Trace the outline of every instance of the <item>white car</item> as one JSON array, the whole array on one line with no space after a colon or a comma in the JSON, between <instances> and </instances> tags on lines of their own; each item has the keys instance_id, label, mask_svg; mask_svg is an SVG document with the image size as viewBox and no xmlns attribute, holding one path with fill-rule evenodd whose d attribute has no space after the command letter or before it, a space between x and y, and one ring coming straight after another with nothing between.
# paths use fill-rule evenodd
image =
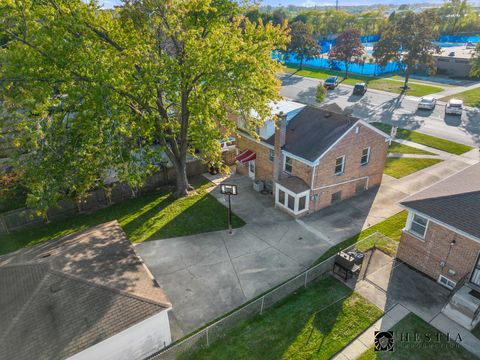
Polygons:
<instances>
[{"instance_id":1,"label":"white car","mask_svg":"<svg viewBox=\"0 0 480 360\"><path fill-rule=\"evenodd\" d=\"M463 101L458 99L450 99L446 105L445 110L445 114L462 115L463 109Z\"/></svg>"},{"instance_id":2,"label":"white car","mask_svg":"<svg viewBox=\"0 0 480 360\"><path fill-rule=\"evenodd\" d=\"M435 107L436 103L436 99L434 97L428 96L426 96L421 98L419 103L418 104L418 109L422 109L433 110Z\"/></svg>"}]
</instances>

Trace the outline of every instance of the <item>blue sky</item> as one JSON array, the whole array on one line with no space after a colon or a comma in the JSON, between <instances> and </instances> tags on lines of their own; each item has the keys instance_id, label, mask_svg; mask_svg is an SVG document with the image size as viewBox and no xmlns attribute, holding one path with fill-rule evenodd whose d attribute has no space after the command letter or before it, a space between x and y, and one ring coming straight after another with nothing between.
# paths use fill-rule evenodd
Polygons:
<instances>
[{"instance_id":1,"label":"blue sky","mask_svg":"<svg viewBox=\"0 0 480 360\"><path fill-rule=\"evenodd\" d=\"M358 5L381 4L412 4L421 2L436 3L443 3L443 0L339 0L339 5ZM271 6L285 5L312 6L318 6L335 5L335 0L267 0L261 0L261 5L273 5ZM99 2L104 4L105 7L113 7L113 5L118 4L122 1L119 0L99 0Z\"/></svg>"}]
</instances>

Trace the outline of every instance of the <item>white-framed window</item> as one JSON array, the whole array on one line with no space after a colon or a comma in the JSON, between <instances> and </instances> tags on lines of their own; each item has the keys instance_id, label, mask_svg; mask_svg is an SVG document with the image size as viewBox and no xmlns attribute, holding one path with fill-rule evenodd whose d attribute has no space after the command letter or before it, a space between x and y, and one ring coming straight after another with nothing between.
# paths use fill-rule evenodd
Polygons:
<instances>
[{"instance_id":1,"label":"white-framed window","mask_svg":"<svg viewBox=\"0 0 480 360\"><path fill-rule=\"evenodd\" d=\"M335 175L342 175L344 171L345 163L345 156L340 156L342 157L337 158L335 164Z\"/></svg>"},{"instance_id":2,"label":"white-framed window","mask_svg":"<svg viewBox=\"0 0 480 360\"><path fill-rule=\"evenodd\" d=\"M410 213L408 219L407 230L411 233L423 239L425 238L426 232L428 225L428 219L419 215L414 213Z\"/></svg>"},{"instance_id":3,"label":"white-framed window","mask_svg":"<svg viewBox=\"0 0 480 360\"><path fill-rule=\"evenodd\" d=\"M442 275L440 275L438 279L438 282L442 285L449 289L454 289L456 282L453 281Z\"/></svg>"},{"instance_id":4,"label":"white-framed window","mask_svg":"<svg viewBox=\"0 0 480 360\"><path fill-rule=\"evenodd\" d=\"M274 149L269 149L268 156L269 161L273 162L274 160L275 154Z\"/></svg>"},{"instance_id":5,"label":"white-framed window","mask_svg":"<svg viewBox=\"0 0 480 360\"><path fill-rule=\"evenodd\" d=\"M289 190L278 184L276 184L275 198L275 202L281 206L291 211L295 216L309 209L309 190L301 193L297 194Z\"/></svg>"},{"instance_id":6,"label":"white-framed window","mask_svg":"<svg viewBox=\"0 0 480 360\"><path fill-rule=\"evenodd\" d=\"M472 272L472 274L470 280L472 283L478 286L480 286L480 253L477 257L477 261Z\"/></svg>"},{"instance_id":7,"label":"white-framed window","mask_svg":"<svg viewBox=\"0 0 480 360\"><path fill-rule=\"evenodd\" d=\"M291 157L285 156L284 169L284 171L290 174L292 173L293 167L293 162Z\"/></svg>"},{"instance_id":8,"label":"white-framed window","mask_svg":"<svg viewBox=\"0 0 480 360\"><path fill-rule=\"evenodd\" d=\"M369 147L362 150L361 163L362 166L368 164L370 156L370 147Z\"/></svg>"}]
</instances>

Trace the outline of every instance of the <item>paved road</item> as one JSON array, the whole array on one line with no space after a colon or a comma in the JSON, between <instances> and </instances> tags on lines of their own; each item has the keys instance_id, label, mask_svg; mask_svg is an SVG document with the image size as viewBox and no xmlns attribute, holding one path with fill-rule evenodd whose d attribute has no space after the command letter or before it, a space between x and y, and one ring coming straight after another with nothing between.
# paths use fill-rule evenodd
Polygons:
<instances>
[{"instance_id":1,"label":"paved road","mask_svg":"<svg viewBox=\"0 0 480 360\"><path fill-rule=\"evenodd\" d=\"M328 92L326 103L334 102L343 108L352 111L354 116L369 121L379 121L391 124L462 143L475 146L480 146L480 109L470 108L463 113L462 117L444 114L444 103L439 101L434 111L417 110L418 98L389 93L370 89L364 96L352 96L352 86L340 85L337 89ZM315 93L319 80L297 76L283 75L282 79L283 85L280 95L305 103L318 104L315 100Z\"/></svg>"}]
</instances>

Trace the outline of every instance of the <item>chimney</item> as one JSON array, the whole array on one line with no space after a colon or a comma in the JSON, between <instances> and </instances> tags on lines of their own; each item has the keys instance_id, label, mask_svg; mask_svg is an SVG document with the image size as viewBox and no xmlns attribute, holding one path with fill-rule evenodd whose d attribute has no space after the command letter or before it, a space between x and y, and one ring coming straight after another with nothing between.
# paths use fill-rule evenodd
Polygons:
<instances>
[{"instance_id":1,"label":"chimney","mask_svg":"<svg viewBox=\"0 0 480 360\"><path fill-rule=\"evenodd\" d=\"M274 141L274 154L273 175L273 179L278 180L283 170L283 158L281 150L285 144L286 140L286 119L287 115L281 112L277 115L278 117L278 121L275 128Z\"/></svg>"}]
</instances>

